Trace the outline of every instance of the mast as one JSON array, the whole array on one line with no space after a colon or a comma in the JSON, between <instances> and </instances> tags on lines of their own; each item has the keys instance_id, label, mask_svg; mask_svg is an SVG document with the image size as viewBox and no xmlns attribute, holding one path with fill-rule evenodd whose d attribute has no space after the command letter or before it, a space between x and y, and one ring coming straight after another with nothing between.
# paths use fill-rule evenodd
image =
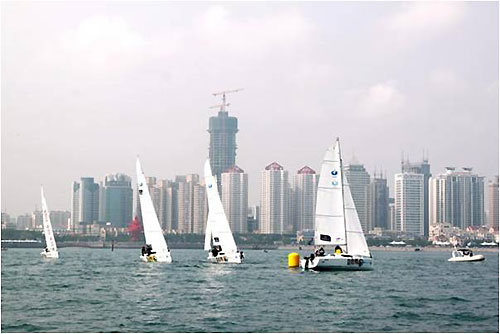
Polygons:
<instances>
[{"instance_id":1,"label":"mast","mask_svg":"<svg viewBox=\"0 0 500 334\"><path fill-rule=\"evenodd\" d=\"M340 165L341 173L342 177L341 179L342 199L343 217L344 225L345 239L346 249L346 253L348 253L348 245L346 220L345 209L344 188L344 172L341 154L340 143L338 136L337 138L338 150Z\"/></svg>"}]
</instances>

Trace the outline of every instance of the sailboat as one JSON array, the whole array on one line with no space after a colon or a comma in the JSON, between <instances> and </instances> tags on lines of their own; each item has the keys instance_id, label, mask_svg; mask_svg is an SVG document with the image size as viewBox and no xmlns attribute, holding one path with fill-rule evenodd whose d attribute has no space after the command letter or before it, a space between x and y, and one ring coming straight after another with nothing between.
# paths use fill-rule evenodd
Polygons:
<instances>
[{"instance_id":1,"label":"sailboat","mask_svg":"<svg viewBox=\"0 0 500 334\"><path fill-rule=\"evenodd\" d=\"M46 201L44 196L43 187L41 187L42 214L43 223L43 227L46 243L46 248L39 254L44 258L56 259L60 257L59 256L57 246L55 240L51 223L49 211L47 206Z\"/></svg>"},{"instance_id":2,"label":"sailboat","mask_svg":"<svg viewBox=\"0 0 500 334\"><path fill-rule=\"evenodd\" d=\"M209 209L205 237L204 250L208 252L208 261L215 263L241 263L243 256L243 252L239 252L230 228L218 191L216 177L213 176L210 165L210 160L207 159L204 169L205 179Z\"/></svg>"},{"instance_id":3,"label":"sailboat","mask_svg":"<svg viewBox=\"0 0 500 334\"><path fill-rule=\"evenodd\" d=\"M365 239L347 180L345 176L342 163L339 138L336 142L326 151L321 168L317 192L317 197L315 217L315 232L314 236L315 252L308 257L301 258L300 265L303 269L324 270L373 270L373 260Z\"/></svg>"},{"instance_id":4,"label":"sailboat","mask_svg":"<svg viewBox=\"0 0 500 334\"><path fill-rule=\"evenodd\" d=\"M142 248L141 260L145 262L163 262L170 263L173 261L165 239L156 213L153 204L149 191L145 176L140 163L139 158L137 158L136 167L137 175L138 193L141 209L146 245Z\"/></svg>"}]
</instances>

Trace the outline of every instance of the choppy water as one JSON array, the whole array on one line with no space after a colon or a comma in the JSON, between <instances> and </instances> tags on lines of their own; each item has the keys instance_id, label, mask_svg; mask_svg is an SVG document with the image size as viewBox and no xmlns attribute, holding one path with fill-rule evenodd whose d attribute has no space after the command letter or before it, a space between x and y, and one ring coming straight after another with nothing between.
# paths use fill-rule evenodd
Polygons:
<instances>
[{"instance_id":1,"label":"choppy water","mask_svg":"<svg viewBox=\"0 0 500 334\"><path fill-rule=\"evenodd\" d=\"M374 252L375 270L371 272L306 273L286 268L286 257L289 251L246 251L246 263L239 265L216 265L205 263L205 253L201 250L172 250L175 263L169 265L143 263L138 260L139 250L124 250L62 248L60 252L61 259L53 262L41 260L38 249L12 249L2 252L1 330L5 332L299 332L498 332L499 315L498 306L498 253L484 253L486 261L478 263L448 263L449 252Z\"/></svg>"}]
</instances>

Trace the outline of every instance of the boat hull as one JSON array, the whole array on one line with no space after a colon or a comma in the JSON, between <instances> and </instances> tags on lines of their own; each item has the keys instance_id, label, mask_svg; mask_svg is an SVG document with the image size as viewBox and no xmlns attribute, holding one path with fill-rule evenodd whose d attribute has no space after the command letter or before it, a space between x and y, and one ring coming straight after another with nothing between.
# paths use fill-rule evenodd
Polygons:
<instances>
[{"instance_id":1,"label":"boat hull","mask_svg":"<svg viewBox=\"0 0 500 334\"><path fill-rule=\"evenodd\" d=\"M157 256L157 254L153 254L151 255L144 255L140 256L141 261L146 262L152 262L171 263L172 261L172 259L170 255L164 256Z\"/></svg>"},{"instance_id":2,"label":"boat hull","mask_svg":"<svg viewBox=\"0 0 500 334\"><path fill-rule=\"evenodd\" d=\"M307 259L301 259L300 263L300 267L305 270L326 271L368 271L373 270L373 259L368 257L357 256L353 256L331 255L330 254L323 256L316 256L313 260Z\"/></svg>"},{"instance_id":3,"label":"boat hull","mask_svg":"<svg viewBox=\"0 0 500 334\"><path fill-rule=\"evenodd\" d=\"M476 262L483 261L485 260L484 256L479 254L479 255L468 256L458 257L453 257L448 259L449 262Z\"/></svg>"},{"instance_id":4,"label":"boat hull","mask_svg":"<svg viewBox=\"0 0 500 334\"><path fill-rule=\"evenodd\" d=\"M51 252L42 251L40 254L42 258L51 259L55 259L59 258L58 251L52 252Z\"/></svg>"},{"instance_id":5,"label":"boat hull","mask_svg":"<svg viewBox=\"0 0 500 334\"><path fill-rule=\"evenodd\" d=\"M241 257L239 253L235 253L228 255L224 254L214 257L210 251L207 259L209 263L213 263L232 264L240 264L242 261Z\"/></svg>"}]
</instances>

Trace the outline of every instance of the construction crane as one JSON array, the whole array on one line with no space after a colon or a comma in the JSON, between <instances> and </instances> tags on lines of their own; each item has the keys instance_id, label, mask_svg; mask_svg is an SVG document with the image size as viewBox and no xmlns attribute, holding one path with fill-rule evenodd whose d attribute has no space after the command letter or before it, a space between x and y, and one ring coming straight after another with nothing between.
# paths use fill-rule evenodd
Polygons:
<instances>
[{"instance_id":1,"label":"construction crane","mask_svg":"<svg viewBox=\"0 0 500 334\"><path fill-rule=\"evenodd\" d=\"M223 104L219 104L208 107L211 109L216 108L220 108L222 111L223 107L231 106L230 105L230 103L226 103L225 105Z\"/></svg>"},{"instance_id":2,"label":"construction crane","mask_svg":"<svg viewBox=\"0 0 500 334\"><path fill-rule=\"evenodd\" d=\"M231 105L228 103L226 103L226 94L234 93L240 91L244 89L242 88L238 88L240 89L229 90L213 93L211 94L214 96L222 95L222 104L215 106L210 107L210 108L217 107L217 106L220 107L220 111L224 112L225 111L225 107Z\"/></svg>"}]
</instances>

